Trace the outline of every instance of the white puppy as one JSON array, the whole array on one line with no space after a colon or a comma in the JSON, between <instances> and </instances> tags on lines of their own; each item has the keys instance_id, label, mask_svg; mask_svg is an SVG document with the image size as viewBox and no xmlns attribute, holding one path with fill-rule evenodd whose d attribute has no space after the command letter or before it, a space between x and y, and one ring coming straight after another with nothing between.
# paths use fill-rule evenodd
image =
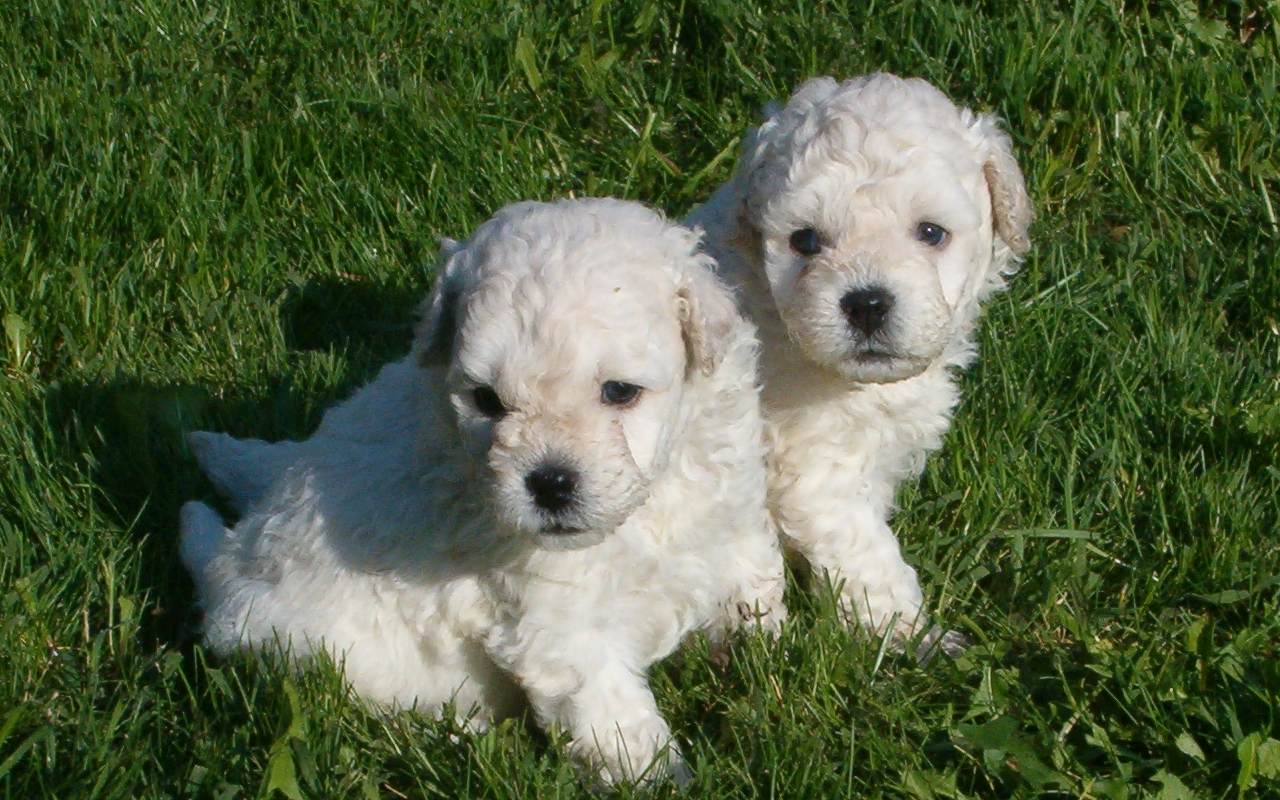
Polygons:
<instances>
[{"instance_id":1,"label":"white puppy","mask_svg":"<svg viewBox=\"0 0 1280 800\"><path fill-rule=\"evenodd\" d=\"M939 447L959 397L953 372L975 358L972 334L982 300L995 291L1029 245L1027 233L1032 214L1021 173L995 118L960 108L927 82L877 74L843 82L824 77L807 82L746 139L736 175L687 221L706 230L708 248L760 331L763 403L771 449L770 503L787 545L802 554L818 578L839 586L842 609L872 632L889 632L898 645L926 624L919 582L888 525L898 484L921 470L928 452ZM961 647L963 638L934 629L923 640L921 656L939 644L949 652Z\"/></svg>"},{"instance_id":2,"label":"white puppy","mask_svg":"<svg viewBox=\"0 0 1280 800\"><path fill-rule=\"evenodd\" d=\"M646 671L692 631L706 630L716 639L748 621L775 632L784 617L781 551L767 511L763 440L756 381L757 341L692 233L633 203L586 200L511 206L486 223L447 259L409 357L386 367L375 382L329 414L315 438L274 449L278 474L251 499L242 492L247 514L229 530L210 507L192 502L182 512L182 558L195 579L208 645L220 653L285 640L300 659L323 648L344 660L345 674L358 694L377 702L439 713L447 703L477 724L514 712L526 697L541 724L569 732L572 752L604 783L686 772L647 684ZM204 465L236 489L237 450L206 449Z\"/></svg>"}]
</instances>

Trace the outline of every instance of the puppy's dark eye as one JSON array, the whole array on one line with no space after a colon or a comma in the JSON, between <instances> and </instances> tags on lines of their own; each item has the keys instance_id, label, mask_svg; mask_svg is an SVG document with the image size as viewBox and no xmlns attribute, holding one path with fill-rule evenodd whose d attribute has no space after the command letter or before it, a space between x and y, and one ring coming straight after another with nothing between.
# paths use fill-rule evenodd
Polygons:
<instances>
[{"instance_id":1,"label":"puppy's dark eye","mask_svg":"<svg viewBox=\"0 0 1280 800\"><path fill-rule=\"evenodd\" d=\"M918 224L916 230L916 236L917 240L932 247L938 247L945 243L949 237L949 232L941 226L935 223L925 221Z\"/></svg>"},{"instance_id":2,"label":"puppy's dark eye","mask_svg":"<svg viewBox=\"0 0 1280 800\"><path fill-rule=\"evenodd\" d=\"M642 392L642 387L636 385L619 381L607 381L602 384L601 393L601 401L607 405L623 407L633 404Z\"/></svg>"},{"instance_id":3,"label":"puppy's dark eye","mask_svg":"<svg viewBox=\"0 0 1280 800\"><path fill-rule=\"evenodd\" d=\"M794 231L791 235L789 241L791 248L798 253L805 256L814 256L823 249L823 244L818 233L813 228L805 228Z\"/></svg>"},{"instance_id":4,"label":"puppy's dark eye","mask_svg":"<svg viewBox=\"0 0 1280 800\"><path fill-rule=\"evenodd\" d=\"M472 394L473 400L478 410L487 417L498 418L506 414L508 410L494 390L486 385L473 390Z\"/></svg>"}]
</instances>

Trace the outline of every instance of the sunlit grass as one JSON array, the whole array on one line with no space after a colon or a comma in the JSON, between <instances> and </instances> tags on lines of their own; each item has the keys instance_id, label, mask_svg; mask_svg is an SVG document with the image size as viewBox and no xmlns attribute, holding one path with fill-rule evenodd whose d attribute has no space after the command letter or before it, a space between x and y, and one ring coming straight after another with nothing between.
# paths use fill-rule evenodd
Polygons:
<instances>
[{"instance_id":1,"label":"sunlit grass","mask_svg":"<svg viewBox=\"0 0 1280 800\"><path fill-rule=\"evenodd\" d=\"M966 657L919 668L839 629L821 598L793 592L794 621L778 647L747 640L724 669L697 642L654 674L656 693L698 772L691 796L1227 796L1280 790L1280 541L1280 312L1277 10L1261 4L1206 4L984 3L975 8L917 2L806 5L733 2L547 4L374 2L182 4L29 3L0 20L0 777L10 797L264 796L276 790L308 796L548 797L584 794L555 744L518 720L477 736L408 713L385 719L362 709L330 666L299 675L251 659L211 662L195 643L190 587L175 555L176 512L182 500L211 495L179 437L196 425L269 438L305 435L325 407L406 347L414 307L429 285L437 237L464 234L501 205L519 199L615 193L681 214L729 175L737 139L763 104L812 74L852 75L880 68L927 77L960 99L1007 118L1039 212L1030 259L990 307L955 428L919 483L906 489L896 525L943 618L975 642Z\"/></svg>"}]
</instances>

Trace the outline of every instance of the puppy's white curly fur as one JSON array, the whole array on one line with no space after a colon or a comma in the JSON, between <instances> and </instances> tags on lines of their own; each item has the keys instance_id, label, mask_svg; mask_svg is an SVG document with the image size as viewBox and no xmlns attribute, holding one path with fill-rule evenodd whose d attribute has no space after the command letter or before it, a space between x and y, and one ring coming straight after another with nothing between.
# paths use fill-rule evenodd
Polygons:
<instances>
[{"instance_id":1,"label":"puppy's white curly fur","mask_svg":"<svg viewBox=\"0 0 1280 800\"><path fill-rule=\"evenodd\" d=\"M475 726L511 714L527 700L542 724L569 732L573 754L602 782L688 775L647 684L646 671L692 631L705 630L717 641L748 621L774 633L784 618L782 557L766 503L763 433L756 382L757 340L691 232L638 205L607 199L509 206L450 253L409 355L326 415L319 431L307 441L270 446L201 432L191 438L200 463L246 514L229 530L211 508L193 501L182 509L182 558L194 577L209 647L222 653L284 640L302 660L322 648L344 661L345 675L359 695L381 703L438 713L449 703ZM524 483L530 472L545 464L569 465L577 476L571 504L547 510ZM625 407L602 402L601 383L618 380L643 387L639 398ZM490 387L504 408L478 401L477 387Z\"/></svg>"},{"instance_id":2,"label":"puppy's white curly fur","mask_svg":"<svg viewBox=\"0 0 1280 800\"><path fill-rule=\"evenodd\" d=\"M746 138L736 174L686 221L705 230L707 247L759 330L762 343L763 404L770 444L770 503L787 545L802 554L818 579L839 585L842 611L874 633L890 633L898 646L928 627L919 582L888 525L898 484L921 471L928 452L939 447L959 397L953 373L976 357L972 334L982 301L998 289L1029 246L1030 202L1009 141L993 117L958 107L926 81L877 73L840 83L829 77L807 81ZM858 324L841 301L856 292L878 292L878 325ZM922 639L919 654L960 649L963 639L934 627Z\"/></svg>"}]
</instances>

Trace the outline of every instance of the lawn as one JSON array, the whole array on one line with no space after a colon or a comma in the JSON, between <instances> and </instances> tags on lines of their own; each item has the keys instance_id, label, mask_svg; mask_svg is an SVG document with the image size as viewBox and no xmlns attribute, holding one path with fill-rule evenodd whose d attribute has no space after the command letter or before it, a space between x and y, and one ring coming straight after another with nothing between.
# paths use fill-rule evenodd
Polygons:
<instances>
[{"instance_id":1,"label":"lawn","mask_svg":"<svg viewBox=\"0 0 1280 800\"><path fill-rule=\"evenodd\" d=\"M942 2L795 3L713 0L516 4L480 0L190 3L33 0L8 7L0 24L0 789L6 797L572 797L586 794L553 742L519 719L478 736L411 714L377 716L347 694L332 664L298 675L267 660L213 660L197 646L191 587L176 557L177 508L186 499L212 496L180 437L197 426L271 438L305 435L325 408L406 349L414 306L430 285L436 238L461 235L514 199L608 194L643 200L680 215L730 174L737 141L762 106L808 76L887 70L926 77L963 101L1007 119L1038 213L1031 255L984 318L981 362L964 376L965 399L945 448L903 494L896 526L941 618L974 642L965 656L920 667L840 628L823 599L792 591L793 622L779 644L747 638L723 669L697 640L654 673L655 693L698 773L689 797L1223 797L1280 795L1280 100L1280 8L1273 2Z\"/></svg>"}]
</instances>

